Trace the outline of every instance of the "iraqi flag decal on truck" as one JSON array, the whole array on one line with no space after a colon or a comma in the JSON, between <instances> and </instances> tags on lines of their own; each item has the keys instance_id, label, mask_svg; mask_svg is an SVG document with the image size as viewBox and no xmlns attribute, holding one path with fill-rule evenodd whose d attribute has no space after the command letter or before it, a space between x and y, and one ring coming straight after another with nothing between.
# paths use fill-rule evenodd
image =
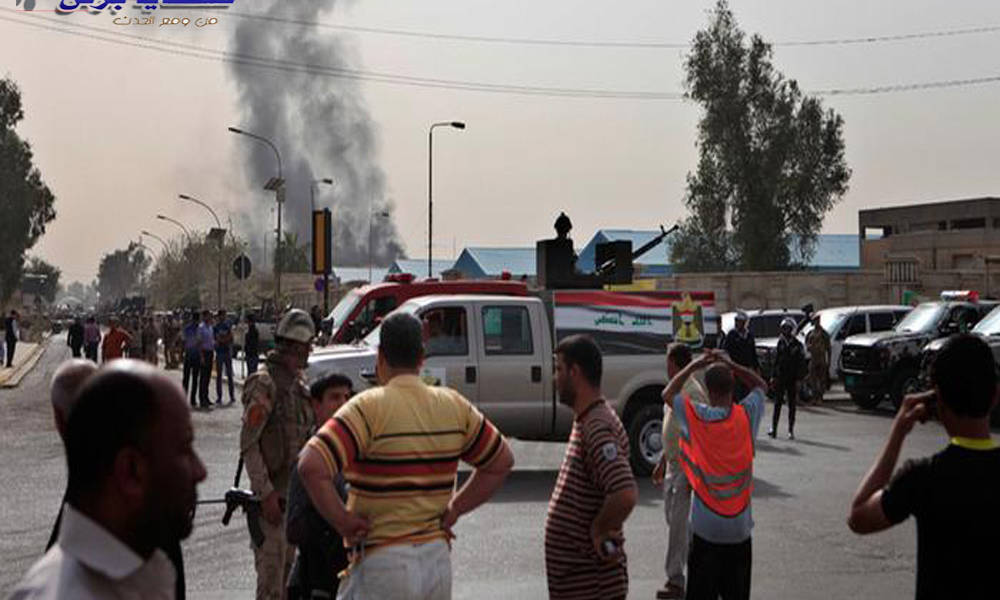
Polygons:
<instances>
[{"instance_id":1,"label":"iraqi flag decal on truck","mask_svg":"<svg viewBox=\"0 0 1000 600\"><path fill-rule=\"evenodd\" d=\"M567 291L555 293L554 317L557 340L575 334L587 334L595 339L605 354L635 354L662 353L669 342L679 341L700 349L705 343L706 336L714 336L716 327L714 294L710 292L651 292Z\"/></svg>"}]
</instances>

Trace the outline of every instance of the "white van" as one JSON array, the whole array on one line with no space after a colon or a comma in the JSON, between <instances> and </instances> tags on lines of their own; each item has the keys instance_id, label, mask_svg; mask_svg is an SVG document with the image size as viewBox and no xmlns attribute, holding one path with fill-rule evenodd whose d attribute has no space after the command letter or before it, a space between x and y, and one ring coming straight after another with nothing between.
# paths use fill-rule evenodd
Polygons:
<instances>
[{"instance_id":1,"label":"white van","mask_svg":"<svg viewBox=\"0 0 1000 600\"><path fill-rule=\"evenodd\" d=\"M814 315L819 315L821 325L831 338L831 354L829 366L829 375L832 380L837 378L839 361L844 340L849 336L891 330L913 307L903 305L871 305L865 306L832 307L817 311ZM812 321L804 320L800 325L797 336L804 345L806 335L813 329Z\"/></svg>"}]
</instances>

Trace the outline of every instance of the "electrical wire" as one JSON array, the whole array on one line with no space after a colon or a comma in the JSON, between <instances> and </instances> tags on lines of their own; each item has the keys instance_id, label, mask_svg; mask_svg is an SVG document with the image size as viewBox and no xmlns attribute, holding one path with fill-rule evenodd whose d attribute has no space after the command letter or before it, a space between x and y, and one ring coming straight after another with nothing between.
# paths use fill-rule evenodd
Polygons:
<instances>
[{"instance_id":1,"label":"electrical wire","mask_svg":"<svg viewBox=\"0 0 1000 600\"><path fill-rule=\"evenodd\" d=\"M21 17L7 17L0 12L0 20L103 42L140 48L174 55L256 67L278 71L304 73L354 80L415 87L537 96L608 99L654 100L683 100L685 95L677 92L637 91L517 85L419 77L297 62L218 50L185 43L156 40L123 32L111 32L105 29L74 23L60 22L21 11L13 11L47 23L28 21ZM852 96L885 94L921 90L976 86L1000 82L1000 74L983 77L865 87L820 89L806 92L815 96ZM82 31L68 29L61 25L69 25Z\"/></svg>"},{"instance_id":2,"label":"electrical wire","mask_svg":"<svg viewBox=\"0 0 1000 600\"><path fill-rule=\"evenodd\" d=\"M347 25L227 10L226 15L246 19L359 33L467 42L509 44L603 48L668 49L685 49L691 46L691 42L651 42L572 40L453 34L413 30ZM1000 32L1000 24L956 29L886 35L808 40L792 40L773 42L771 46L798 47L883 43L993 33Z\"/></svg>"}]
</instances>

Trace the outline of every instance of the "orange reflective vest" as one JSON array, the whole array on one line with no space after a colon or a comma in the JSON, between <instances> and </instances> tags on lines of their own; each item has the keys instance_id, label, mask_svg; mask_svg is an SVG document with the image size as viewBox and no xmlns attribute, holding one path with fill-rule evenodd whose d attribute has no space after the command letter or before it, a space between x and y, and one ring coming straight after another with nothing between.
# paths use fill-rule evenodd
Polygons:
<instances>
[{"instance_id":1,"label":"orange reflective vest","mask_svg":"<svg viewBox=\"0 0 1000 600\"><path fill-rule=\"evenodd\" d=\"M686 435L682 434L679 440L682 467L694 492L709 509L723 517L735 517L749 506L753 485L753 443L749 418L744 406L733 404L727 419L709 422L698 415L689 397L685 395L683 399L687 426Z\"/></svg>"}]
</instances>

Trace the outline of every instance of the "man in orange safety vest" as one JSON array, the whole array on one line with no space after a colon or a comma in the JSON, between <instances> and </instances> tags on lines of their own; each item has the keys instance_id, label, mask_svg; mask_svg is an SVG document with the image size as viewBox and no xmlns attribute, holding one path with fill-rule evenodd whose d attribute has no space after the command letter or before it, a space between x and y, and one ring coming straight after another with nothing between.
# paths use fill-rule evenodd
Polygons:
<instances>
[{"instance_id":1,"label":"man in orange safety vest","mask_svg":"<svg viewBox=\"0 0 1000 600\"><path fill-rule=\"evenodd\" d=\"M751 513L754 443L764 412L766 382L753 371L734 363L725 352L708 350L673 377L663 393L666 409L671 409L682 430L679 442L682 467L694 493L691 512L691 546L688 559L687 599L749 599L752 558L751 547L752 517ZM709 404L695 403L681 391L690 375L705 368L704 378ZM732 402L736 379L742 382L750 392L737 403Z\"/></svg>"}]
</instances>

